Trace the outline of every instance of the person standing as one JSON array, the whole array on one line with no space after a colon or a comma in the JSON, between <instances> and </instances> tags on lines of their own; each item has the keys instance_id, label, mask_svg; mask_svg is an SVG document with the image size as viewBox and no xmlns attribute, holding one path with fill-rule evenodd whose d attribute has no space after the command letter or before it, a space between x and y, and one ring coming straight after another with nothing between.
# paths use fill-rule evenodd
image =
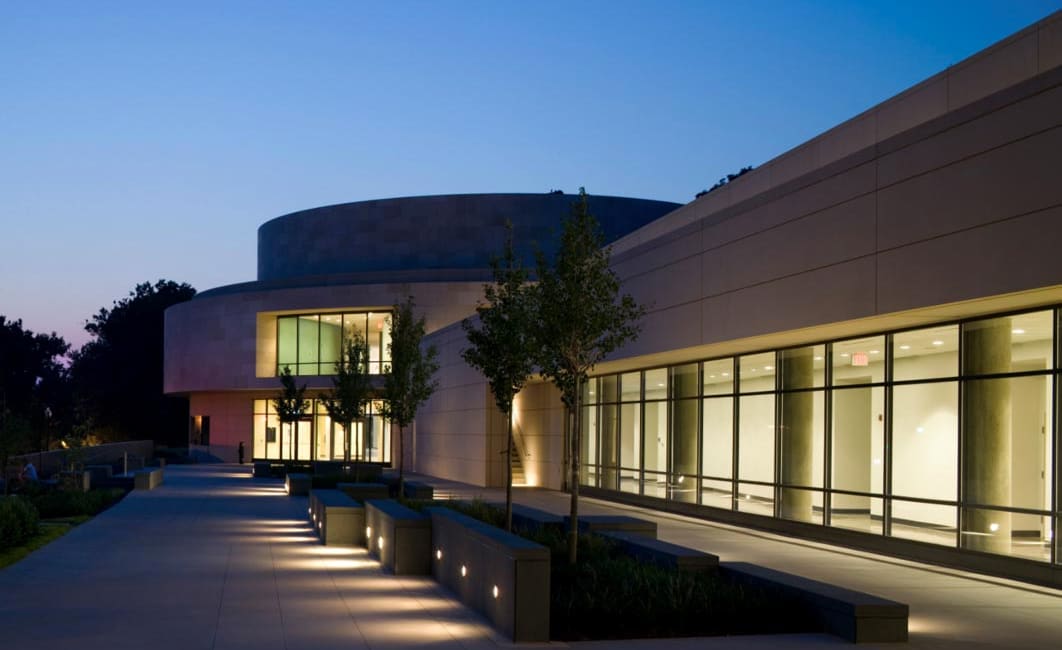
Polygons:
<instances>
[{"instance_id":1,"label":"person standing","mask_svg":"<svg viewBox=\"0 0 1062 650\"><path fill-rule=\"evenodd\" d=\"M240 441L238 447L238 454L239 464L244 464L245 448L244 441Z\"/></svg>"}]
</instances>

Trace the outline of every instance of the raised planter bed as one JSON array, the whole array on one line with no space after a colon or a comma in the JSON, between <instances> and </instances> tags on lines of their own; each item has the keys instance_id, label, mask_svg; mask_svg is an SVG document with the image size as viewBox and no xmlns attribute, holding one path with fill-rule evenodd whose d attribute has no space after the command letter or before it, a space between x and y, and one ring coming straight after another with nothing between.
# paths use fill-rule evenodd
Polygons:
<instances>
[{"instance_id":1,"label":"raised planter bed","mask_svg":"<svg viewBox=\"0 0 1062 650\"><path fill-rule=\"evenodd\" d=\"M163 468L146 468L131 473L133 477L133 487L137 490L151 490L156 488L162 484L163 480Z\"/></svg>"},{"instance_id":2,"label":"raised planter bed","mask_svg":"<svg viewBox=\"0 0 1062 650\"><path fill-rule=\"evenodd\" d=\"M271 464L267 461L254 461L253 466L253 478L269 478L273 476Z\"/></svg>"},{"instance_id":3,"label":"raised planter bed","mask_svg":"<svg viewBox=\"0 0 1062 650\"><path fill-rule=\"evenodd\" d=\"M887 642L902 642L908 640L908 605L860 592L747 563L737 562L724 562L719 565L723 576L737 583L753 586L774 588L794 597L808 608L825 631L856 643Z\"/></svg>"},{"instance_id":4,"label":"raised planter bed","mask_svg":"<svg viewBox=\"0 0 1062 650\"><path fill-rule=\"evenodd\" d=\"M310 491L309 506L310 516L319 537L324 545L363 545L365 541L365 510L363 505L338 490L315 490Z\"/></svg>"},{"instance_id":5,"label":"raised planter bed","mask_svg":"<svg viewBox=\"0 0 1062 650\"><path fill-rule=\"evenodd\" d=\"M369 500L365 502L366 545L371 556L377 558L385 568L398 575L430 575L431 519L392 500L382 500Z\"/></svg>"},{"instance_id":6,"label":"raised planter bed","mask_svg":"<svg viewBox=\"0 0 1062 650\"><path fill-rule=\"evenodd\" d=\"M360 501L364 501L372 499L386 499L390 497L388 486L381 483L373 483L363 482L361 483L338 483L336 489L340 490L352 498Z\"/></svg>"},{"instance_id":7,"label":"raised planter bed","mask_svg":"<svg viewBox=\"0 0 1062 650\"><path fill-rule=\"evenodd\" d=\"M404 481L404 495L407 499L430 500L434 498L434 494L433 487L429 484L423 482L413 481Z\"/></svg>"},{"instance_id":8,"label":"raised planter bed","mask_svg":"<svg viewBox=\"0 0 1062 650\"><path fill-rule=\"evenodd\" d=\"M719 556L642 535L622 531L600 530L595 533L615 541L626 554L639 561L653 564L666 568L687 571L718 571Z\"/></svg>"},{"instance_id":9,"label":"raised planter bed","mask_svg":"<svg viewBox=\"0 0 1062 650\"><path fill-rule=\"evenodd\" d=\"M303 473L288 473L285 478L285 490L289 496L307 496L311 488L311 475Z\"/></svg>"},{"instance_id":10,"label":"raised planter bed","mask_svg":"<svg viewBox=\"0 0 1062 650\"><path fill-rule=\"evenodd\" d=\"M657 535L657 526L656 522L623 515L582 515L578 517L579 533L594 533L602 531L617 531L641 535L655 539ZM565 516L564 521L564 529L568 530L570 517Z\"/></svg>"},{"instance_id":11,"label":"raised planter bed","mask_svg":"<svg viewBox=\"0 0 1062 650\"><path fill-rule=\"evenodd\" d=\"M435 507L426 510L431 518L432 564L431 572L436 581L453 591L463 603L485 615L495 628L516 642L544 642L549 641L550 577L550 551L545 547L444 507Z\"/></svg>"}]
</instances>

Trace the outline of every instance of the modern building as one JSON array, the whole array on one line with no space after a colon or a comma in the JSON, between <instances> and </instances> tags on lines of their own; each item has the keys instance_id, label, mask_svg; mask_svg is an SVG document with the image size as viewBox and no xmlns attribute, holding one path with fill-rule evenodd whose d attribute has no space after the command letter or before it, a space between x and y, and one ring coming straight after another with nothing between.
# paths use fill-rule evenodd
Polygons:
<instances>
[{"instance_id":1,"label":"modern building","mask_svg":"<svg viewBox=\"0 0 1062 650\"><path fill-rule=\"evenodd\" d=\"M584 395L583 492L838 544L1061 586L1062 548L1055 537L1062 515L1059 419L1062 293L1062 13L1056 13L685 205L593 197L590 205L614 237L612 261L626 291L649 308L640 337L599 366ZM358 327L375 337L374 363L386 364L386 309L411 294L428 317L429 340L441 350L440 388L419 414L405 459L420 472L485 485L499 484L504 478L504 428L481 376L461 361L464 336L459 321L473 312L488 255L499 249L501 215L513 217L519 239L538 239L562 215L570 196L487 195L377 201L295 213L264 224L259 233L259 281L210 291L167 312L167 391L190 395L193 417L212 421L211 448L221 457L242 439L260 456L278 455L283 439L268 413L278 367L288 364L322 388L343 327ZM563 483L563 417L555 390L537 381L517 396L517 470L527 484L558 488ZM335 453L334 435L320 414L305 424L298 453ZM387 460L390 450L385 423L373 420L359 445L372 457Z\"/></svg>"}]
</instances>

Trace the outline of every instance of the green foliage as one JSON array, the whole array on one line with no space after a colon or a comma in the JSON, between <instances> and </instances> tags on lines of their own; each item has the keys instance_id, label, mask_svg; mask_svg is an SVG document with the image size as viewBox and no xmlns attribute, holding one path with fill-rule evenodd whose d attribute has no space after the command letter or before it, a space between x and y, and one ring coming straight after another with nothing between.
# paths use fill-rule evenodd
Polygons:
<instances>
[{"instance_id":1,"label":"green foliage","mask_svg":"<svg viewBox=\"0 0 1062 650\"><path fill-rule=\"evenodd\" d=\"M344 460L350 461L350 431L354 422L364 417L365 405L372 393L372 387L369 371L369 353L367 344L361 334L355 331L352 337L345 341L342 357L336 363L332 391L318 395L332 420L340 425L344 432ZM355 450L355 461L360 460L360 450ZM355 472L356 478L358 474L356 467Z\"/></svg>"},{"instance_id":2,"label":"green foliage","mask_svg":"<svg viewBox=\"0 0 1062 650\"><path fill-rule=\"evenodd\" d=\"M305 399L306 384L297 387L295 379L289 366L285 366L279 377L281 384L281 393L272 401L281 424L291 424L293 434L294 425L310 407L310 402ZM294 434L289 439L294 446Z\"/></svg>"},{"instance_id":3,"label":"green foliage","mask_svg":"<svg viewBox=\"0 0 1062 650\"><path fill-rule=\"evenodd\" d=\"M42 518L47 519L63 517L87 516L95 515L109 507L125 496L126 492L119 488L109 488L105 489L95 489L85 492L78 490L55 490L43 492L30 498Z\"/></svg>"},{"instance_id":4,"label":"green foliage","mask_svg":"<svg viewBox=\"0 0 1062 650\"><path fill-rule=\"evenodd\" d=\"M0 314L0 467L7 467L8 456L46 448L55 429L69 424L71 404L68 375L62 359L69 349L68 343L55 334L37 334L23 328L21 320L10 321Z\"/></svg>"},{"instance_id":5,"label":"green foliage","mask_svg":"<svg viewBox=\"0 0 1062 650\"><path fill-rule=\"evenodd\" d=\"M187 445L188 408L186 399L164 396L163 391L163 371L164 311L171 306L191 299L197 291L187 284L160 279L155 284L141 283L126 297L113 303L111 309L101 308L84 327L94 338L73 355L71 370L77 418L82 424L82 434L92 433L107 441L152 438L164 444Z\"/></svg>"},{"instance_id":6,"label":"green foliage","mask_svg":"<svg viewBox=\"0 0 1062 650\"><path fill-rule=\"evenodd\" d=\"M697 193L694 198L699 198L728 184L741 176L753 170L753 166L742 167L737 173L731 173L723 177L708 189Z\"/></svg>"},{"instance_id":7,"label":"green foliage","mask_svg":"<svg viewBox=\"0 0 1062 650\"><path fill-rule=\"evenodd\" d=\"M19 496L0 497L0 549L5 549L20 545L38 533L39 517L38 512L30 502Z\"/></svg>"},{"instance_id":8,"label":"green foliage","mask_svg":"<svg viewBox=\"0 0 1062 650\"><path fill-rule=\"evenodd\" d=\"M487 379L499 410L507 416L506 523L503 527L507 530L511 529L512 480L510 456L513 452L513 433L512 406L515 395L521 390L533 373L537 354L537 344L534 334L534 322L537 316L531 287L527 285L528 275L514 255L511 223L506 223L507 235L503 256L491 262L494 283L484 285L484 300L477 307L478 323L466 319L461 322L470 346L462 352L463 359L471 366L480 370Z\"/></svg>"},{"instance_id":9,"label":"green foliage","mask_svg":"<svg viewBox=\"0 0 1062 650\"><path fill-rule=\"evenodd\" d=\"M438 383L432 378L439 367L436 348L432 345L422 349L422 341L425 335L425 318L415 318L413 297L409 296L405 302L395 305L391 318L391 340L388 346L391 362L385 369L382 413L385 418L398 424L400 444L399 455L399 495L402 491L405 452L404 430L414 419L418 409L435 391Z\"/></svg>"},{"instance_id":10,"label":"green foliage","mask_svg":"<svg viewBox=\"0 0 1062 650\"><path fill-rule=\"evenodd\" d=\"M5 549L0 545L0 570L19 561L34 551L44 546L65 534L74 527L77 523L68 523L54 524L48 522L41 526L38 533L19 545Z\"/></svg>"},{"instance_id":11,"label":"green foliage","mask_svg":"<svg viewBox=\"0 0 1062 650\"><path fill-rule=\"evenodd\" d=\"M538 281L534 293L538 316L536 332L540 352L538 363L541 373L552 381L561 392L562 400L569 411L578 415L580 395L589 373L597 363L626 342L636 339L640 330L639 321L645 313L645 308L637 304L629 294L620 295L620 281L610 267L611 247L604 247L604 237L597 221L590 212L586 189L580 188L579 199L572 204L571 213L564 223L559 247L552 265L540 252L537 263ZM575 564L577 557L578 478L580 466L581 432L582 417L575 417L569 442L570 458L571 524L568 562Z\"/></svg>"}]
</instances>

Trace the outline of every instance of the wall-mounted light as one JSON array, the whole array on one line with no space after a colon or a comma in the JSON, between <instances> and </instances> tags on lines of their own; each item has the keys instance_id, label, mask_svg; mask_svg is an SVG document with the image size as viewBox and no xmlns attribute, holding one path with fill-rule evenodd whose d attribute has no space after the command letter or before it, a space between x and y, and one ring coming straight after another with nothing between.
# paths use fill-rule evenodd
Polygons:
<instances>
[{"instance_id":1,"label":"wall-mounted light","mask_svg":"<svg viewBox=\"0 0 1062 650\"><path fill-rule=\"evenodd\" d=\"M441 560L442 556L442 551L441 549L437 549L435 554L437 560Z\"/></svg>"},{"instance_id":2,"label":"wall-mounted light","mask_svg":"<svg viewBox=\"0 0 1062 650\"><path fill-rule=\"evenodd\" d=\"M466 577L467 575L467 567L463 564L460 568L460 572L462 577Z\"/></svg>"},{"instance_id":3,"label":"wall-mounted light","mask_svg":"<svg viewBox=\"0 0 1062 650\"><path fill-rule=\"evenodd\" d=\"M492 591L493 596L496 600L499 596L499 589L497 585L494 585Z\"/></svg>"}]
</instances>

